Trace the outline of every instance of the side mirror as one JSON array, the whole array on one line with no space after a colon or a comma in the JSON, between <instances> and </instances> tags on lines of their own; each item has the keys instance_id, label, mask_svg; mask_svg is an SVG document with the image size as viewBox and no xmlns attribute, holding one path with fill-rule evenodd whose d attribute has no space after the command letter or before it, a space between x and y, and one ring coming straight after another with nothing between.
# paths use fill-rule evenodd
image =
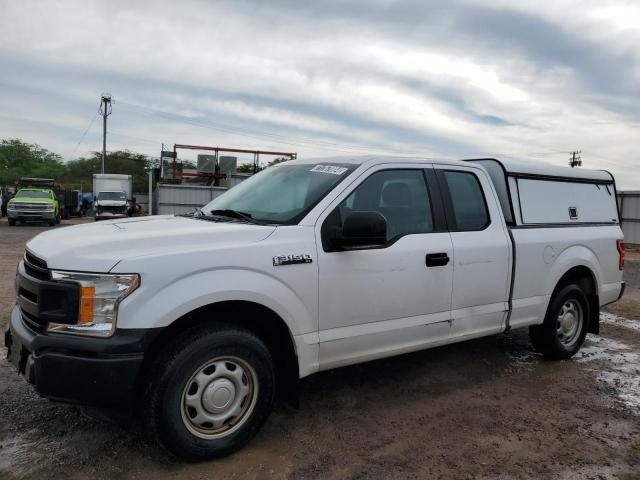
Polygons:
<instances>
[{"instance_id":1,"label":"side mirror","mask_svg":"<svg viewBox=\"0 0 640 480\"><path fill-rule=\"evenodd\" d=\"M353 248L382 246L386 244L387 240L387 221L381 213L372 211L356 211L347 216L343 224L342 231L337 234L332 243L339 248Z\"/></svg>"}]
</instances>

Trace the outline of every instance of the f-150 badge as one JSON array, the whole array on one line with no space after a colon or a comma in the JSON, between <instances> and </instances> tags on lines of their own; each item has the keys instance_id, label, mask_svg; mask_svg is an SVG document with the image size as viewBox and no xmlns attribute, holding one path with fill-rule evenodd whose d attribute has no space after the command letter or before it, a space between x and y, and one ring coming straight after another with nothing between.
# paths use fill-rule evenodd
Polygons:
<instances>
[{"instance_id":1,"label":"f-150 badge","mask_svg":"<svg viewBox=\"0 0 640 480\"><path fill-rule=\"evenodd\" d=\"M273 266L278 266L298 264L312 263L312 257L308 254L291 254L287 255L273 256Z\"/></svg>"}]
</instances>

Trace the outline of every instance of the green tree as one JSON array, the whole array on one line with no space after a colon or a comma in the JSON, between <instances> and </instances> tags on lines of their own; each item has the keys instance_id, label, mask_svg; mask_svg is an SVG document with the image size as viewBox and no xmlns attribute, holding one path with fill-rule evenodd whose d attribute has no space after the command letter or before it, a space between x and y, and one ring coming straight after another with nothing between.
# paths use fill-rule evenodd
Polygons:
<instances>
[{"instance_id":1,"label":"green tree","mask_svg":"<svg viewBox=\"0 0 640 480\"><path fill-rule=\"evenodd\" d=\"M252 163L246 163L238 165L237 170L238 173L247 173L251 174L254 173L254 167ZM267 163L267 166L275 165L290 160L289 158L283 157L279 157ZM257 171L260 171L266 167L258 166Z\"/></svg>"},{"instance_id":2,"label":"green tree","mask_svg":"<svg viewBox=\"0 0 640 480\"><path fill-rule=\"evenodd\" d=\"M271 166L291 160L289 158L283 157L278 157L268 163L268 166Z\"/></svg>"},{"instance_id":3,"label":"green tree","mask_svg":"<svg viewBox=\"0 0 640 480\"><path fill-rule=\"evenodd\" d=\"M246 163L238 165L236 171L239 173L245 173L250 174L254 173L254 168L252 163Z\"/></svg>"},{"instance_id":4,"label":"green tree","mask_svg":"<svg viewBox=\"0 0 640 480\"><path fill-rule=\"evenodd\" d=\"M133 179L133 192L145 192L148 188L148 170L154 166L155 160L144 155L126 150L108 152L105 161L105 173L124 174L132 175ZM67 162L65 174L61 180L66 186L74 188L79 188L81 183L84 191L89 191L92 187L92 182L93 174L100 173L102 157L101 152L94 152L90 157L85 157Z\"/></svg>"},{"instance_id":5,"label":"green tree","mask_svg":"<svg viewBox=\"0 0 640 480\"><path fill-rule=\"evenodd\" d=\"M63 164L60 156L41 147L35 144L30 144L18 139L0 140L0 185L7 184L12 184L17 180L24 177L50 178L57 179L62 175L65 170L65 165Z\"/></svg>"}]
</instances>

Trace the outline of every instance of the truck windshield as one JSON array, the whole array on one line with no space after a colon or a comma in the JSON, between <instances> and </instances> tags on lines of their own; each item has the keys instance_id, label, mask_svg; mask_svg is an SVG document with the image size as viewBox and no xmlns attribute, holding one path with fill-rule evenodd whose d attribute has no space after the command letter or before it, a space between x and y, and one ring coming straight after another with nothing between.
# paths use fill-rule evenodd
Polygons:
<instances>
[{"instance_id":1,"label":"truck windshield","mask_svg":"<svg viewBox=\"0 0 640 480\"><path fill-rule=\"evenodd\" d=\"M332 163L320 164L284 164L268 168L244 181L215 199L202 208L202 213L206 215L214 214L218 211L231 211L240 212L258 222L281 224L294 224L301 220L318 202L353 170L356 165Z\"/></svg>"},{"instance_id":2,"label":"truck windshield","mask_svg":"<svg viewBox=\"0 0 640 480\"><path fill-rule=\"evenodd\" d=\"M51 193L47 191L29 190L19 190L15 196L15 198L36 198L51 199Z\"/></svg>"},{"instance_id":3,"label":"truck windshield","mask_svg":"<svg viewBox=\"0 0 640 480\"><path fill-rule=\"evenodd\" d=\"M98 200L126 200L126 194L123 192L99 192L98 195Z\"/></svg>"}]
</instances>

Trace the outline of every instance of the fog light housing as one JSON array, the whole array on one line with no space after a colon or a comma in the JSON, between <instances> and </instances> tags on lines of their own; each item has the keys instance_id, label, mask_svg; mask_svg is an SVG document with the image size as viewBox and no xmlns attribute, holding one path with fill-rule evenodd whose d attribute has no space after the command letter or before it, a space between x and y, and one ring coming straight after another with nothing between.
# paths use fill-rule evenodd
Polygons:
<instances>
[{"instance_id":1,"label":"fog light housing","mask_svg":"<svg viewBox=\"0 0 640 480\"><path fill-rule=\"evenodd\" d=\"M122 301L140 286L140 276L136 274L95 274L75 272L52 271L52 280L57 281L78 283L79 287L79 302L78 321L74 324L68 324L50 323L47 331L69 334L102 337L110 337L116 329L118 306Z\"/></svg>"}]
</instances>

